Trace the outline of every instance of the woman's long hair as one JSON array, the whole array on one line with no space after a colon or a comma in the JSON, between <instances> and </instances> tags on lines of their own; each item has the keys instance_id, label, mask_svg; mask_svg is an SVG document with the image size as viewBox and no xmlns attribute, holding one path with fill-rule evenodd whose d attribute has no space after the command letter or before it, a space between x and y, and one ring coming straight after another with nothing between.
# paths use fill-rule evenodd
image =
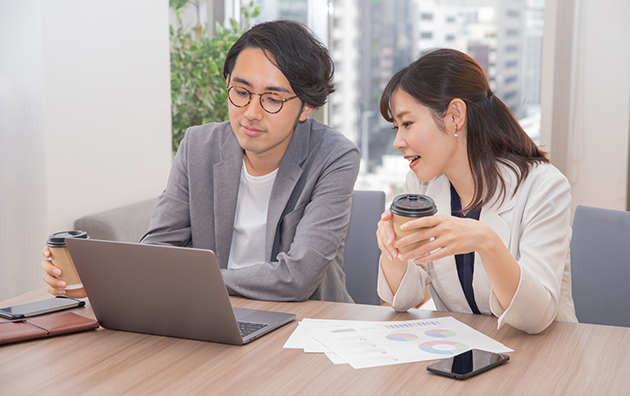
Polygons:
<instances>
[{"instance_id":1,"label":"woman's long hair","mask_svg":"<svg viewBox=\"0 0 630 396\"><path fill-rule=\"evenodd\" d=\"M460 99L466 103L467 145L468 160L475 184L473 200L464 210L468 210L483 205L499 191L497 198L505 199L507 193L506 182L500 172L499 163L504 164L515 173L517 180L515 192L528 175L533 164L549 162L545 152L540 150L522 128L509 109L491 90L484 72L480 65L468 55L454 49L437 49L425 53L418 59L395 74L388 83L381 97L380 104L380 112L387 121L392 122L393 118L390 105L391 98L398 88L410 95L421 104L431 109L437 125L445 132L442 120L447 113L448 107L453 99Z\"/></svg>"}]
</instances>

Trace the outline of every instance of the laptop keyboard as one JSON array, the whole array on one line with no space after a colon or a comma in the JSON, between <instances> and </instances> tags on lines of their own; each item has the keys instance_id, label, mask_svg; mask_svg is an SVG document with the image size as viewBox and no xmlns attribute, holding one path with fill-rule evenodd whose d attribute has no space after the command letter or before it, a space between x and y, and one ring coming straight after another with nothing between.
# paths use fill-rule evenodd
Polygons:
<instances>
[{"instance_id":1,"label":"laptop keyboard","mask_svg":"<svg viewBox=\"0 0 630 396\"><path fill-rule=\"evenodd\" d=\"M267 324L265 323L250 322L242 321L237 321L239 328L242 337L245 337L250 334L262 328L267 326Z\"/></svg>"}]
</instances>

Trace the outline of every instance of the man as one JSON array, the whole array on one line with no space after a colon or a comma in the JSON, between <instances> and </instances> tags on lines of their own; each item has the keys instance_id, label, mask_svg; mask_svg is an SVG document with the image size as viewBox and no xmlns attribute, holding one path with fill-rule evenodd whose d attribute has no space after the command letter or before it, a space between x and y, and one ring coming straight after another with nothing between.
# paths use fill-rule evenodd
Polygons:
<instances>
[{"instance_id":1,"label":"man","mask_svg":"<svg viewBox=\"0 0 630 396\"><path fill-rule=\"evenodd\" d=\"M289 21L275 21L256 25L242 36L228 52L223 72L228 90L229 122L205 124L188 129L175 157L167 186L154 208L148 231L140 242L210 249L215 252L229 293L256 299L286 301L300 301L311 299L350 302L342 269L343 243L349 218L352 194L360 159L356 146L339 133L308 117L333 91L333 65L326 49L302 24ZM42 264L50 293L84 297L84 290L64 292L65 282L56 280L60 270L45 260Z\"/></svg>"}]
</instances>

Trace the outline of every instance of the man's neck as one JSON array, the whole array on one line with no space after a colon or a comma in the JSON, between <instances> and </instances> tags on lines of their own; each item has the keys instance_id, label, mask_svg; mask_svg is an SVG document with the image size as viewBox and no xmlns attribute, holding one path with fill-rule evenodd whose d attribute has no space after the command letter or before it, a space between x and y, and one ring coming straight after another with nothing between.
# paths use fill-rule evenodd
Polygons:
<instances>
[{"instance_id":1,"label":"man's neck","mask_svg":"<svg viewBox=\"0 0 630 396\"><path fill-rule=\"evenodd\" d=\"M257 155L245 151L243 156L245 165L248 173L253 176L263 176L268 174L274 171L279 168L280 163L281 159L274 161L270 161Z\"/></svg>"}]
</instances>

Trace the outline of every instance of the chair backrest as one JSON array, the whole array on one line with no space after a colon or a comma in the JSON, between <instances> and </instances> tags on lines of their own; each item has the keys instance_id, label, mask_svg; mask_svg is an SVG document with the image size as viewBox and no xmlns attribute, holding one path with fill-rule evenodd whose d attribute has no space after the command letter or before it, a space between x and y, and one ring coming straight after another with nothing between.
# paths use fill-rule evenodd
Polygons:
<instances>
[{"instance_id":1,"label":"chair backrest","mask_svg":"<svg viewBox=\"0 0 630 396\"><path fill-rule=\"evenodd\" d=\"M571 247L572 293L579 322L630 327L630 212L578 206L575 212Z\"/></svg>"},{"instance_id":2,"label":"chair backrest","mask_svg":"<svg viewBox=\"0 0 630 396\"><path fill-rule=\"evenodd\" d=\"M138 242L142 236L146 233L152 212L158 198L148 200L90 215L75 220L73 229L86 231L91 239L98 239L128 242Z\"/></svg>"},{"instance_id":3,"label":"chair backrest","mask_svg":"<svg viewBox=\"0 0 630 396\"><path fill-rule=\"evenodd\" d=\"M381 191L355 191L352 200L351 214L345 242L343 271L346 275L346 286L350 295L356 303L365 304L380 305L381 301L376 291L377 283L380 252L377 243L376 235L377 225L381 215L385 209L385 193Z\"/></svg>"}]
</instances>

